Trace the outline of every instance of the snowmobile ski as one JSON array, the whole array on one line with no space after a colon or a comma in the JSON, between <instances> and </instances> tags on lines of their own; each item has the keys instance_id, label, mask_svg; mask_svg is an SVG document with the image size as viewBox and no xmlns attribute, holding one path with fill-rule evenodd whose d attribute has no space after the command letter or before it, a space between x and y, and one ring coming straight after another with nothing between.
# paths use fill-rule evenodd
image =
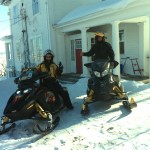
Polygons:
<instances>
[{"instance_id":1,"label":"snowmobile ski","mask_svg":"<svg viewBox=\"0 0 150 150\"><path fill-rule=\"evenodd\" d=\"M84 116L89 115L89 109L87 103L86 103L82 105L82 109L80 113Z\"/></svg>"},{"instance_id":2,"label":"snowmobile ski","mask_svg":"<svg viewBox=\"0 0 150 150\"><path fill-rule=\"evenodd\" d=\"M35 130L35 128L33 128L33 132L37 134L41 134L46 135L50 133L56 128L59 123L60 119L60 117L56 117L56 118L53 122L51 127L47 127L44 131L37 123L36 126L36 127L38 130L39 131Z\"/></svg>"},{"instance_id":3,"label":"snowmobile ski","mask_svg":"<svg viewBox=\"0 0 150 150\"><path fill-rule=\"evenodd\" d=\"M13 128L14 128L16 124L14 123L12 123L9 127L5 128L4 128L2 124L1 127L4 129L1 130L0 131L0 135L1 135L9 131Z\"/></svg>"},{"instance_id":4,"label":"snowmobile ski","mask_svg":"<svg viewBox=\"0 0 150 150\"><path fill-rule=\"evenodd\" d=\"M130 102L128 101L124 101L122 102L124 107L127 109L131 109L130 110L136 107L137 107L137 105L133 98L131 98Z\"/></svg>"}]
</instances>

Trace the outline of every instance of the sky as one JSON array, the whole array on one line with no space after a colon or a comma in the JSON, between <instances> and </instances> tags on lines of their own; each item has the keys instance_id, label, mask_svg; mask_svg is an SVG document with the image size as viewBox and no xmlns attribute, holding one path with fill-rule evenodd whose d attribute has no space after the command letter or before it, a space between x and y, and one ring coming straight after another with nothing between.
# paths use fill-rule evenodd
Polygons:
<instances>
[{"instance_id":1,"label":"sky","mask_svg":"<svg viewBox=\"0 0 150 150\"><path fill-rule=\"evenodd\" d=\"M114 101L110 103L100 101L96 103L89 105L90 113L88 116L84 117L80 114L81 107L83 100L86 97L85 92L86 94L87 84L88 78L82 78L74 84L62 84L68 89L70 96L72 102L74 106L74 110L69 110L65 109L59 114L60 118L60 122L53 132L45 136L37 135L32 132L32 128L35 122L31 120L26 120L18 121L16 127L7 133L0 136L0 150L150 150L150 129L149 125L150 121L150 84L145 84L141 82L125 80L121 80L125 90L127 93L129 98L134 97L137 103L137 107L130 111L127 110L123 107L121 102ZM13 82L14 78L9 79L0 81L0 116L2 116L3 111L9 98L13 92L18 88Z\"/></svg>"},{"instance_id":2,"label":"sky","mask_svg":"<svg viewBox=\"0 0 150 150\"><path fill-rule=\"evenodd\" d=\"M10 35L10 26L8 12L8 7L0 5L0 38L4 36ZM4 43L4 42L0 40L0 52L5 50Z\"/></svg>"}]
</instances>

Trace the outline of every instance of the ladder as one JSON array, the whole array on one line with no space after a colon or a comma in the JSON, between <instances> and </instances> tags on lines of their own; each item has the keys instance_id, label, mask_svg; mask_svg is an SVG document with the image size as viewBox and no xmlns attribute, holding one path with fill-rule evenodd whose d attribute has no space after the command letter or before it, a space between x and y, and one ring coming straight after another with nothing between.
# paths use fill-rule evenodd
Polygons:
<instances>
[{"instance_id":1,"label":"ladder","mask_svg":"<svg viewBox=\"0 0 150 150\"><path fill-rule=\"evenodd\" d=\"M129 60L131 60L131 61L134 74L135 76L135 72L139 72L142 77L142 73L143 69L140 69L138 62L138 58L133 58Z\"/></svg>"}]
</instances>

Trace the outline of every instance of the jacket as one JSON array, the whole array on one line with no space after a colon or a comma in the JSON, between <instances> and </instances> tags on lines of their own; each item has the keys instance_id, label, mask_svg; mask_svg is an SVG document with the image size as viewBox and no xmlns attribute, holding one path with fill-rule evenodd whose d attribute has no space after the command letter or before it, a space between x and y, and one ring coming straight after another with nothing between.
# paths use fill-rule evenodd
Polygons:
<instances>
[{"instance_id":1,"label":"jacket","mask_svg":"<svg viewBox=\"0 0 150 150\"><path fill-rule=\"evenodd\" d=\"M48 72L50 76L50 77L55 78L56 78L58 74L57 75L58 71L58 67L55 63L51 63L49 66L49 71L47 68L45 64L46 63L42 63L40 64L36 67L37 71L42 72Z\"/></svg>"},{"instance_id":2,"label":"jacket","mask_svg":"<svg viewBox=\"0 0 150 150\"><path fill-rule=\"evenodd\" d=\"M92 56L94 55L94 59L109 59L110 61L114 61L114 55L115 57L114 52L111 45L107 42L103 41L99 42L97 42L91 49L90 51L86 52L83 53L83 56L89 56L87 57Z\"/></svg>"}]
</instances>

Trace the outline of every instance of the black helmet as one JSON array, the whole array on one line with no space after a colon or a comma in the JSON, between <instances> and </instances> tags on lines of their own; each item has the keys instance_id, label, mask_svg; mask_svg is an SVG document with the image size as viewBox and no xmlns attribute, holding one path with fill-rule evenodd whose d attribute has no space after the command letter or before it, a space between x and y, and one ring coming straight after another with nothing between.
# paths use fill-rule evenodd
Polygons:
<instances>
[{"instance_id":1,"label":"black helmet","mask_svg":"<svg viewBox=\"0 0 150 150\"><path fill-rule=\"evenodd\" d=\"M52 50L48 49L44 52L44 56L43 54L44 58L47 54L53 55L51 56L54 57L54 54Z\"/></svg>"}]
</instances>

